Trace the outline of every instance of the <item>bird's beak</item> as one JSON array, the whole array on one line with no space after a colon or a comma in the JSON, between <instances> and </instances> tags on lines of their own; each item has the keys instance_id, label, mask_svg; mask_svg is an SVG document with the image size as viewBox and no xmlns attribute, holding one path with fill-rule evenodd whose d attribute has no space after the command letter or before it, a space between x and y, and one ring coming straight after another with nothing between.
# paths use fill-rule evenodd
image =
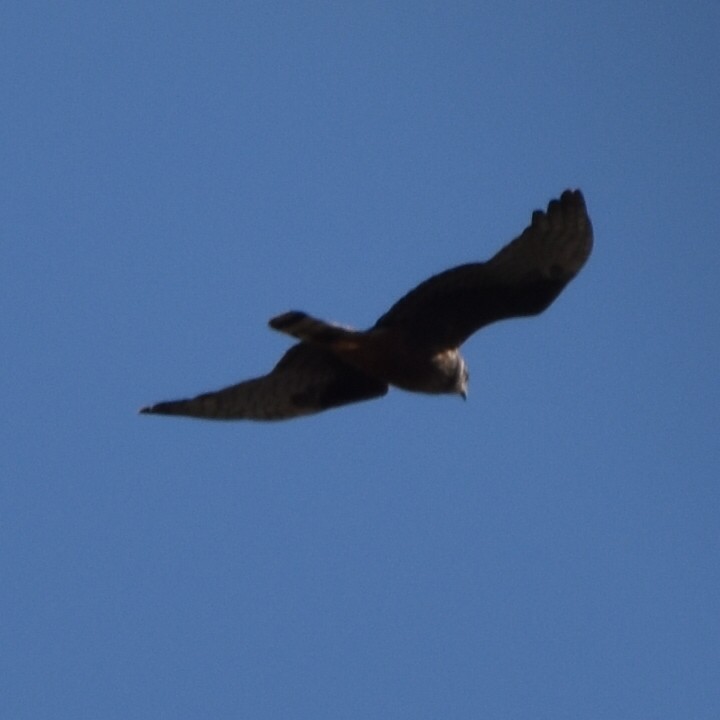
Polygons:
<instances>
[{"instance_id":1,"label":"bird's beak","mask_svg":"<svg viewBox=\"0 0 720 720\"><path fill-rule=\"evenodd\" d=\"M468 400L467 399L467 394L468 394L466 390L462 390L460 393L461 396L464 401Z\"/></svg>"}]
</instances>

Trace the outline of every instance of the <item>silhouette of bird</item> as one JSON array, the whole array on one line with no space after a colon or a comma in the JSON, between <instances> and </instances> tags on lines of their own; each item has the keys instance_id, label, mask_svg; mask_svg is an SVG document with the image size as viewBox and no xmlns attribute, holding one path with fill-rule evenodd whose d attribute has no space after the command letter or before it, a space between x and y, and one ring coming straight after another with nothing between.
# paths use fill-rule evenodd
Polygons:
<instances>
[{"instance_id":1,"label":"silhouette of bird","mask_svg":"<svg viewBox=\"0 0 720 720\"><path fill-rule=\"evenodd\" d=\"M469 376L466 364L458 349L476 331L498 320L539 314L547 308L584 265L592 250L593 233L582 192L569 190L548 204L547 211L534 211L529 227L488 261L457 266L427 279L395 303L369 330L360 331L316 319L303 312L291 311L269 320L270 327L298 339L268 374L189 399L162 402L141 409L140 413L189 416L198 418L272 420L287 419L385 395L390 385L409 391L466 396Z\"/></svg>"}]
</instances>

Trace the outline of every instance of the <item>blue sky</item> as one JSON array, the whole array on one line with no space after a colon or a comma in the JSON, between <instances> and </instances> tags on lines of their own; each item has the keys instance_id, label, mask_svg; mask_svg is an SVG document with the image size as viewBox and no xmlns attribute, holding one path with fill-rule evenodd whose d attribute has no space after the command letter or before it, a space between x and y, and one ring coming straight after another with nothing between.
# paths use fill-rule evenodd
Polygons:
<instances>
[{"instance_id":1,"label":"blue sky","mask_svg":"<svg viewBox=\"0 0 720 720\"><path fill-rule=\"evenodd\" d=\"M0 439L0 716L11 718L625 718L717 718L720 711L719 293L720 229L720 7L717 3L517 2L485 3L81 3L9 2L0 23L0 149L0 281L4 424ZM211 423L136 415L143 404L209 390L267 371L289 344L266 327L268 317L295 308L359 327L370 325L394 300L428 275L458 263L487 258L524 228L532 212L567 187L583 188L595 229L595 251L585 269L544 316L493 325L463 348L472 373L469 402L391 392L387 398L284 424Z\"/></svg>"}]
</instances>

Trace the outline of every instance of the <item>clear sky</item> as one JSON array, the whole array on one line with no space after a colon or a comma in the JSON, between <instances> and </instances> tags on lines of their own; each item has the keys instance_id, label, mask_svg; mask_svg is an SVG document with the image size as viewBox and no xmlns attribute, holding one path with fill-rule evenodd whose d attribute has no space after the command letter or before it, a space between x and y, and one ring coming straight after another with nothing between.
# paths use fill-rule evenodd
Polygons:
<instances>
[{"instance_id":1,"label":"clear sky","mask_svg":"<svg viewBox=\"0 0 720 720\"><path fill-rule=\"evenodd\" d=\"M231 2L24 2L5 2L0 15L0 347L4 425L0 435L0 717L9 719L310 718L714 719L720 716L720 295L720 5L716 2ZM595 251L585 269L544 316L495 325L472 338L463 350L471 369L470 399L425 397L394 391L382 399L283 424L217 423L136 415L141 405L211 390L269 370L290 343L265 323L290 308L364 328L421 279L454 264L487 258L524 228L530 215L567 187L582 187L595 228Z\"/></svg>"}]
</instances>

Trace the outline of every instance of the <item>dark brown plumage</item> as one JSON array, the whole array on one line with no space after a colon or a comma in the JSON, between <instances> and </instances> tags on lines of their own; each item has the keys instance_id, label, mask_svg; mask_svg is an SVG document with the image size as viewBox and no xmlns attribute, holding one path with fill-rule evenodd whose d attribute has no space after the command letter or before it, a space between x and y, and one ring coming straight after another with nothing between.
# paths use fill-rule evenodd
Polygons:
<instances>
[{"instance_id":1,"label":"dark brown plumage","mask_svg":"<svg viewBox=\"0 0 720 720\"><path fill-rule=\"evenodd\" d=\"M178 415L215 419L286 419L384 395L390 384L416 392L461 394L464 398L467 388L467 368L458 348L475 331L498 320L538 314L548 307L583 266L592 250L592 228L581 191L567 191L558 199L550 202L546 211L535 211L526 230L488 261L458 266L427 279L399 300L368 331L357 331L318 320L295 310L272 319L269 326L301 340L287 352L269 374L187 400L164 402L141 409L142 413Z\"/></svg>"}]
</instances>

